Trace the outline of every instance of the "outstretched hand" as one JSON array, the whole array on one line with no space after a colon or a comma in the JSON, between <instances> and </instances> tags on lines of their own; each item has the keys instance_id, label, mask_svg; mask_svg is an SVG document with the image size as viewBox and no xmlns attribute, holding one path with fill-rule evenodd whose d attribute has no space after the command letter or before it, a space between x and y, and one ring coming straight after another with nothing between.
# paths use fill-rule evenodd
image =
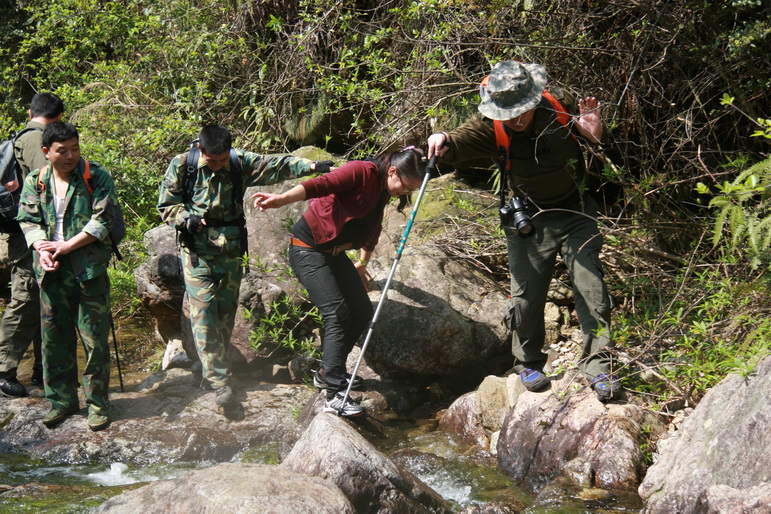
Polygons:
<instances>
[{"instance_id":1,"label":"outstretched hand","mask_svg":"<svg viewBox=\"0 0 771 514\"><path fill-rule=\"evenodd\" d=\"M601 119L602 104L594 97L587 97L587 99L578 99L579 111L579 117L576 122L579 133L591 141L596 143L600 142L602 135L602 117Z\"/></svg>"},{"instance_id":2,"label":"outstretched hand","mask_svg":"<svg viewBox=\"0 0 771 514\"><path fill-rule=\"evenodd\" d=\"M277 208L283 206L285 203L281 201L281 195L263 192L257 192L250 197L254 200L253 207L261 211L271 208Z\"/></svg>"}]
</instances>

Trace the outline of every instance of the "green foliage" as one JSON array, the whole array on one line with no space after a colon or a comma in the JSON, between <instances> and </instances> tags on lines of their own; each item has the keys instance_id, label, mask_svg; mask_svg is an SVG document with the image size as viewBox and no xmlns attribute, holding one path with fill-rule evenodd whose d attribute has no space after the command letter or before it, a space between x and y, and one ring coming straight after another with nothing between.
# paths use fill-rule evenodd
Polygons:
<instances>
[{"instance_id":1,"label":"green foliage","mask_svg":"<svg viewBox=\"0 0 771 514\"><path fill-rule=\"evenodd\" d=\"M771 320L766 313L769 302L768 278L745 280L730 277L725 266L701 266L702 271L693 272L692 268L684 269L674 282L682 285L673 293L666 289L662 295L651 295L640 299L637 314L623 313L614 319L613 336L620 350L636 355L634 361L651 362L645 369L656 374L660 380L644 383L638 381L634 388L641 393L649 395L662 405L679 398L692 403L697 402L709 388L715 385L730 373L737 373L744 377L749 376L762 358L771 355ZM651 286L642 286L651 291Z\"/></svg>"},{"instance_id":2,"label":"green foliage","mask_svg":"<svg viewBox=\"0 0 771 514\"><path fill-rule=\"evenodd\" d=\"M318 327L322 326L322 320L317 308L313 307L309 310L301 305L294 305L289 298L285 297L269 305L264 315L255 320L251 311L245 311L246 320L252 321L253 328L249 334L249 343L261 356L267 352L269 357L277 349L287 349L294 355L303 355L315 358L320 358L320 351L315 345L315 340L312 334L307 336L297 336L299 332L309 332L303 327L309 325Z\"/></svg>"},{"instance_id":3,"label":"green foliage","mask_svg":"<svg viewBox=\"0 0 771 514\"><path fill-rule=\"evenodd\" d=\"M723 240L726 230L731 234L730 245L733 250L740 251L748 257L752 267L767 266L771 261L771 215L769 211L771 204L771 158L745 169L730 182L726 181L716 186L718 193L709 201L709 206L715 208L717 212L712 240L715 247ZM710 194L710 189L703 183L699 183L695 190L701 194Z\"/></svg>"}]
</instances>

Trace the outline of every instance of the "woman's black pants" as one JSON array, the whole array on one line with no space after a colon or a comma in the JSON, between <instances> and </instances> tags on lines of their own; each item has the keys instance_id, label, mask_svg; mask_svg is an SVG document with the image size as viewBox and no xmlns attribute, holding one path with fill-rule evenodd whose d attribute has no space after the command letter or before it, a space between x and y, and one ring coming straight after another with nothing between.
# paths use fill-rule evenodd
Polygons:
<instances>
[{"instance_id":1,"label":"woman's black pants","mask_svg":"<svg viewBox=\"0 0 771 514\"><path fill-rule=\"evenodd\" d=\"M373 307L358 273L352 262L345 253L335 255L297 246L289 246L289 263L301 283L307 290L311 300L319 310L325 322L322 352L322 367L327 388L327 398L331 400L337 392L346 390L346 359L351 350L370 322L373 314Z\"/></svg>"}]
</instances>

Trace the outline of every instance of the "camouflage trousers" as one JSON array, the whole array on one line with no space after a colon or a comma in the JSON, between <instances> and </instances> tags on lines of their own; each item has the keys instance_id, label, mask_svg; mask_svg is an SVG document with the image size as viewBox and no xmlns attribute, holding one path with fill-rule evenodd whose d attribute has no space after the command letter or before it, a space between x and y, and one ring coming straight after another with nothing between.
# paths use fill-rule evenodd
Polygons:
<instances>
[{"instance_id":1,"label":"camouflage trousers","mask_svg":"<svg viewBox=\"0 0 771 514\"><path fill-rule=\"evenodd\" d=\"M596 220L596 202L587 196L584 203L568 207L578 212L545 211L532 218L537 233L530 238L522 239L506 227L509 267L511 278L511 297L507 319L512 332L512 349L515 371L520 372L527 368L540 369L546 362L547 355L543 351L545 336L544 308L558 253L562 257L572 281L575 305L583 336L583 348L578 366L583 375L590 380L600 374L611 371L612 361L609 352L604 351L610 344L610 297L603 278L602 266L599 258L602 242Z\"/></svg>"},{"instance_id":2,"label":"camouflage trousers","mask_svg":"<svg viewBox=\"0 0 771 514\"><path fill-rule=\"evenodd\" d=\"M77 353L78 335L82 338L86 360L82 375L83 390L90 413L106 413L109 406L108 395L110 372L109 329L110 303L109 294L110 286L107 274L82 282L77 281L70 264L68 256L59 257L60 267L56 272L45 272L40 283L42 334L43 372L46 398L51 402L52 408L64 408L78 405L77 386Z\"/></svg>"},{"instance_id":3,"label":"camouflage trousers","mask_svg":"<svg viewBox=\"0 0 771 514\"><path fill-rule=\"evenodd\" d=\"M35 351L34 370L42 369L39 288L34 274L32 252L27 248L23 234L10 234L8 242L9 257L13 263L11 270L11 300L6 308L0 329L0 378L16 378L18 365L31 342Z\"/></svg>"},{"instance_id":4,"label":"camouflage trousers","mask_svg":"<svg viewBox=\"0 0 771 514\"><path fill-rule=\"evenodd\" d=\"M197 259L193 259L187 247L181 247L181 253L186 293L188 297L192 333L201 363L203 380L201 386L218 388L228 384L231 378L230 364L227 353L235 321L242 273L241 262L238 253L221 255L197 255Z\"/></svg>"}]
</instances>

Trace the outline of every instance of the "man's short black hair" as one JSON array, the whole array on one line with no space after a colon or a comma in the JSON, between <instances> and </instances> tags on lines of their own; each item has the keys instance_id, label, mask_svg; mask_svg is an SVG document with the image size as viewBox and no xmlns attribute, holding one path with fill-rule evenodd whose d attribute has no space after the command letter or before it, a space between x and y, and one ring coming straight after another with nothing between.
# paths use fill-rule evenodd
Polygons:
<instances>
[{"instance_id":1,"label":"man's short black hair","mask_svg":"<svg viewBox=\"0 0 771 514\"><path fill-rule=\"evenodd\" d=\"M79 139L79 135L75 126L69 123L59 121L49 124L44 131L42 135L42 147L47 148L51 148L51 145L56 142L62 143L74 137Z\"/></svg>"},{"instance_id":2,"label":"man's short black hair","mask_svg":"<svg viewBox=\"0 0 771 514\"><path fill-rule=\"evenodd\" d=\"M203 127L199 134L199 147L202 152L214 155L220 155L229 152L232 146L232 138L228 129L222 125L217 124L215 125L208 125Z\"/></svg>"},{"instance_id":3,"label":"man's short black hair","mask_svg":"<svg viewBox=\"0 0 771 514\"><path fill-rule=\"evenodd\" d=\"M64 111L64 103L58 96L52 93L38 93L33 96L30 106L33 117L40 117L40 116L51 119L61 115Z\"/></svg>"}]
</instances>

